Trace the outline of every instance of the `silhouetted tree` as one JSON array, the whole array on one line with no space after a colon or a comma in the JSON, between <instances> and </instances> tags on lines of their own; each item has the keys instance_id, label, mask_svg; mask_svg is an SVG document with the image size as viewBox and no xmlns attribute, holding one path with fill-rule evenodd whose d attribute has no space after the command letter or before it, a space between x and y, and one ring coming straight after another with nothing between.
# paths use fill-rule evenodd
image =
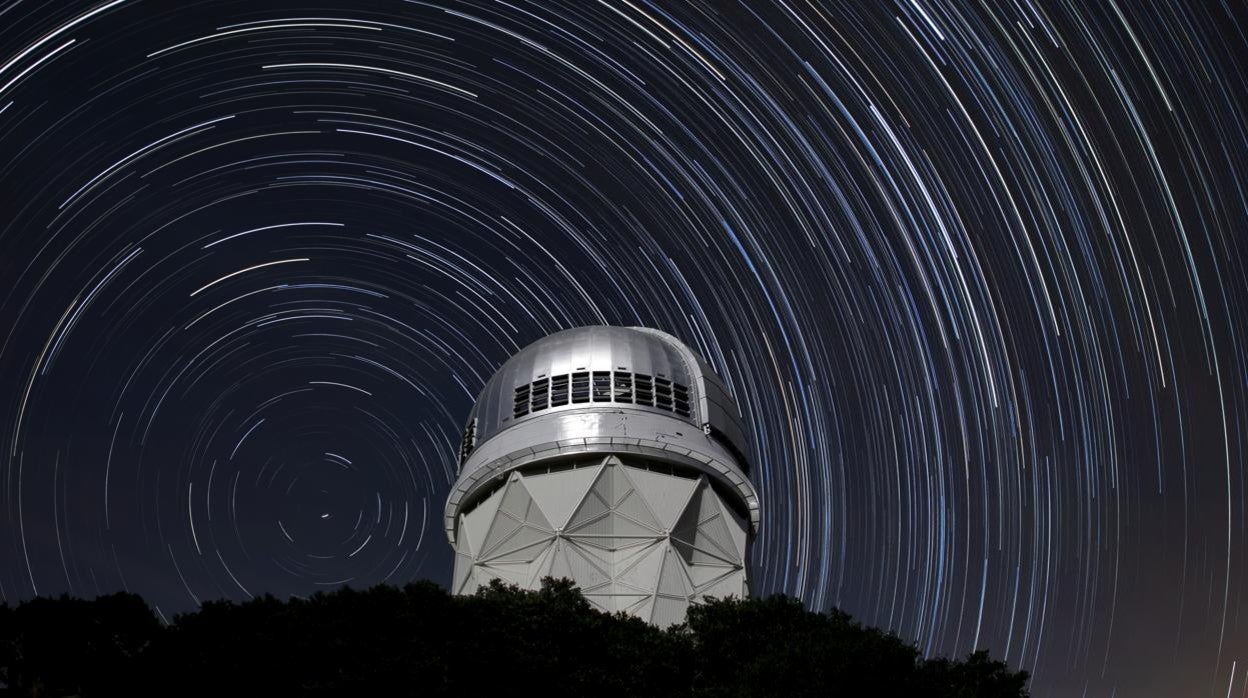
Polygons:
<instances>
[{"instance_id":1,"label":"silhouetted tree","mask_svg":"<svg viewBox=\"0 0 1248 698\"><path fill-rule=\"evenodd\" d=\"M755 696L760 695L825 696L833 689L846 695L919 695L915 649L892 635L862 628L843 612L834 611L827 615L808 612L799 601L779 595L764 599L711 601L691 608L686 619L696 658L695 696Z\"/></svg>"},{"instance_id":2,"label":"silhouetted tree","mask_svg":"<svg viewBox=\"0 0 1248 698\"><path fill-rule=\"evenodd\" d=\"M986 652L977 652L963 662L921 660L915 647L892 634L860 625L839 609L821 615L805 610L800 601L779 595L764 599L713 600L689 609L686 626L693 645L696 665L694 695L710 697L775 695L794 696L860 695L1006 698L1026 695L1027 672L1011 672L1006 664L990 660Z\"/></svg>"},{"instance_id":3,"label":"silhouetted tree","mask_svg":"<svg viewBox=\"0 0 1248 698\"><path fill-rule=\"evenodd\" d=\"M935 691L934 695L946 696L952 698L1010 698L1026 694L1027 672L1013 672L1004 662L992 660L987 651L980 650L971 654L963 661L953 661L941 658L926 661L922 668L922 683Z\"/></svg>"},{"instance_id":4,"label":"silhouetted tree","mask_svg":"<svg viewBox=\"0 0 1248 698\"><path fill-rule=\"evenodd\" d=\"M124 693L126 687L133 685L133 674L143 655L163 632L161 625L141 598L133 594L118 593L87 600L69 598L35 598L12 609L5 607L0 612L0 676L11 695L63 696L93 693L104 695Z\"/></svg>"}]
</instances>

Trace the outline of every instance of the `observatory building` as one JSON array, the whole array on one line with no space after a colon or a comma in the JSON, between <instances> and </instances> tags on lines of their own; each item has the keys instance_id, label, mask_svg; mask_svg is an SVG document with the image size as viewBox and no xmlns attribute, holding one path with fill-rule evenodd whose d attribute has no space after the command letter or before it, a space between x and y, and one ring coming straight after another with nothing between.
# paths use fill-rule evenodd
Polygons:
<instances>
[{"instance_id":1,"label":"observatory building","mask_svg":"<svg viewBox=\"0 0 1248 698\"><path fill-rule=\"evenodd\" d=\"M465 426L459 457L461 470L445 507L445 531L456 553L452 592L466 595L495 578L533 590L547 576L573 579L589 602L603 611L624 611L661 626L683 621L687 607L705 597L747 596L747 551L759 523L759 502L747 475L745 431L737 405L718 376L691 349L669 334L646 328L591 326L558 332L529 345L506 362L484 387Z\"/></svg>"}]
</instances>

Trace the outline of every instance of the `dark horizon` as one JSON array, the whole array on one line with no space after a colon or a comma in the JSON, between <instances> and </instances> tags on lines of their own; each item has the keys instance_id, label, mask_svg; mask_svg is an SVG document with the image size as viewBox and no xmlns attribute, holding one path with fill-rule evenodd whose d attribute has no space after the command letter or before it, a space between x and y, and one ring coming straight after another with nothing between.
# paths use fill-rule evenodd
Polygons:
<instances>
[{"instance_id":1,"label":"dark horizon","mask_svg":"<svg viewBox=\"0 0 1248 698\"><path fill-rule=\"evenodd\" d=\"M741 403L763 518L749 567L755 593L785 592L819 611L837 607L915 643L924 655L962 656L978 648L1031 673L1034 696L1239 694L1248 689L1248 471L1248 75L1248 17L1242 4L1031 2L974 6L919 0L881 4L770 2L192 2L175 8L132 0L0 3L0 508L0 601L130 590L171 616L210 598L307 595L339 586L450 580L452 553L440 524L464 419L484 381L517 349L557 330L591 324L638 325L666 330L701 353Z\"/></svg>"},{"instance_id":2,"label":"dark horizon","mask_svg":"<svg viewBox=\"0 0 1248 698\"><path fill-rule=\"evenodd\" d=\"M762 599L707 599L690 610L684 622L661 630L630 613L599 613L570 579L545 578L532 590L494 581L469 595L451 595L430 581L314 594L310 599L281 601L268 596L243 602L212 602L176 618L172 626L163 626L138 595L119 593L88 602L69 598L29 600L12 610L0 602L0 695L146 696L159 695L214 696L246 690L263 695L472 695L538 685L553 696L822 696L837 692L941 698L1024 698L1028 676L981 651L959 658L922 658L912 644L877 629L865 627L843 612L811 613L796 599L778 595Z\"/></svg>"}]
</instances>

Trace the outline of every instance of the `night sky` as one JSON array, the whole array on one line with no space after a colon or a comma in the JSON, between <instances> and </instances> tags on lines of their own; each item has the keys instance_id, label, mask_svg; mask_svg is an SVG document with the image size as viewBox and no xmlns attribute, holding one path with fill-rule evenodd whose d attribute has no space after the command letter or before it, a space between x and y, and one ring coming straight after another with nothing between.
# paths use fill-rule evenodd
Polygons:
<instances>
[{"instance_id":1,"label":"night sky","mask_svg":"<svg viewBox=\"0 0 1248 698\"><path fill-rule=\"evenodd\" d=\"M208 599L306 595L338 586L450 579L452 556L440 523L463 419L491 372L520 347L556 330L587 324L647 325L674 333L702 353L731 386L752 429L752 472L765 512L751 562L755 593L783 592L897 632L926 654L964 655L978 647L1033 673L1034 695L1248 695L1248 8L1219 2L661 2L617 0L546 3L10 2L0 6L0 596L11 605L37 594L139 592L167 619Z\"/></svg>"}]
</instances>

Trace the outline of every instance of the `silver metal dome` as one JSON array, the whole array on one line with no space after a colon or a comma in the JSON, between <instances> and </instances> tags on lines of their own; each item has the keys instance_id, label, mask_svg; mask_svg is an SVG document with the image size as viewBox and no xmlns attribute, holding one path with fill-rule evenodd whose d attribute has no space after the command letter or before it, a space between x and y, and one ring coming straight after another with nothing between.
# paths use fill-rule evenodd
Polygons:
<instances>
[{"instance_id":1,"label":"silver metal dome","mask_svg":"<svg viewBox=\"0 0 1248 698\"><path fill-rule=\"evenodd\" d=\"M507 428L550 412L582 409L588 406L658 412L675 416L692 425L703 428L732 451L742 472L748 472L746 439L739 409L724 384L702 359L674 336L654 329L635 327L587 326L554 333L531 344L510 358L485 385L469 417L465 445L469 451Z\"/></svg>"}]
</instances>

